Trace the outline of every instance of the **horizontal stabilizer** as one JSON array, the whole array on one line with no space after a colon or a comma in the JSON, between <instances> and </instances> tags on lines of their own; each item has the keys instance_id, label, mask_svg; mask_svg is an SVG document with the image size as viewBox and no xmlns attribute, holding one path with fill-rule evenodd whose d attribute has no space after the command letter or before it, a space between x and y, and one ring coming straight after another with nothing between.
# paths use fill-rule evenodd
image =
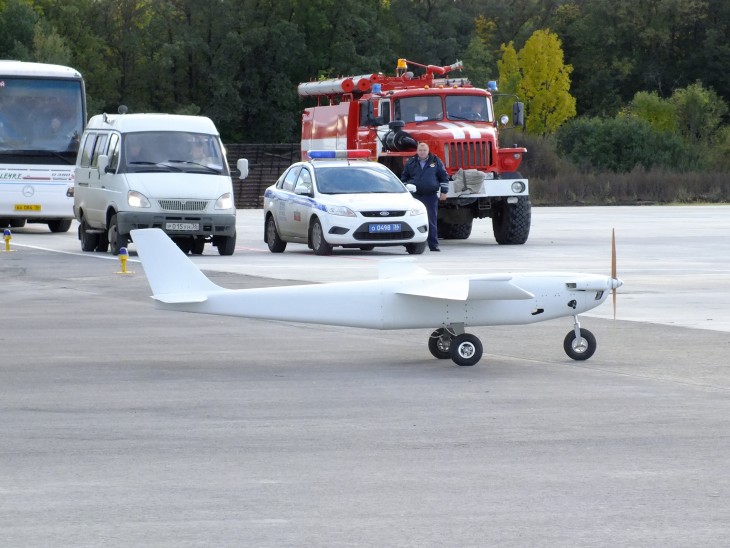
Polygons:
<instances>
[{"instance_id":1,"label":"horizontal stabilizer","mask_svg":"<svg viewBox=\"0 0 730 548\"><path fill-rule=\"evenodd\" d=\"M379 279L386 279L406 277L416 277L427 276L430 272L418 266L412 258L398 258L394 259L384 260L379 262Z\"/></svg>"},{"instance_id":2,"label":"horizontal stabilizer","mask_svg":"<svg viewBox=\"0 0 730 548\"><path fill-rule=\"evenodd\" d=\"M208 296L203 294L195 294L188 293L184 294L169 294L155 295L151 298L160 302L168 304L197 303L204 302L208 299Z\"/></svg>"}]
</instances>

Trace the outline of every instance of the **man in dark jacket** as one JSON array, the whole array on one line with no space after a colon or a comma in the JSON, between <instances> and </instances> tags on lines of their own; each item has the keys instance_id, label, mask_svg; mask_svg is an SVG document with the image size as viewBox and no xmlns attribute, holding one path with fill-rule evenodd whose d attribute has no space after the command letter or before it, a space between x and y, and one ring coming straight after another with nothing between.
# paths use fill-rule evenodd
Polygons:
<instances>
[{"instance_id":1,"label":"man in dark jacket","mask_svg":"<svg viewBox=\"0 0 730 548\"><path fill-rule=\"evenodd\" d=\"M438 203L439 199L445 201L448 190L448 175L443 164L439 158L429 152L429 146L423 142L419 142L416 154L408 160L401 175L402 182L416 185L414 197L423 203L427 209L429 224L428 246L431 251L440 251L438 239L437 219Z\"/></svg>"}]
</instances>

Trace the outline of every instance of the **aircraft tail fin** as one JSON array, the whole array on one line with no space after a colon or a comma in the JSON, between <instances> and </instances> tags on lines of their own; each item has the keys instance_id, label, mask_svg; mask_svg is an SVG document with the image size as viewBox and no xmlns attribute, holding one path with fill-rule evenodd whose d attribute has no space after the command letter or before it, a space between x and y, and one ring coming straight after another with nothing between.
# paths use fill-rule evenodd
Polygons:
<instances>
[{"instance_id":1,"label":"aircraft tail fin","mask_svg":"<svg viewBox=\"0 0 730 548\"><path fill-rule=\"evenodd\" d=\"M204 302L209 294L224 290L221 287L211 282L162 230L158 228L132 230L131 235L155 300L165 303L187 303Z\"/></svg>"}]
</instances>

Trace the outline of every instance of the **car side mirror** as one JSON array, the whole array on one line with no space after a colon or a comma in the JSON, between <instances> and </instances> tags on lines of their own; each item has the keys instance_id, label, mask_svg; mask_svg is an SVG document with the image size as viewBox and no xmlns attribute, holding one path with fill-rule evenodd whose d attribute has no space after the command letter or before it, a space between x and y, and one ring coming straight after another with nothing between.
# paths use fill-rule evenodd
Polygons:
<instances>
[{"instance_id":1,"label":"car side mirror","mask_svg":"<svg viewBox=\"0 0 730 548\"><path fill-rule=\"evenodd\" d=\"M515 102L513 105L513 122L516 127L520 127L525 128L525 120L524 103L520 102Z\"/></svg>"},{"instance_id":2,"label":"car side mirror","mask_svg":"<svg viewBox=\"0 0 730 548\"><path fill-rule=\"evenodd\" d=\"M108 155L99 155L97 159L97 167L100 173L109 173L108 167L109 165L109 159Z\"/></svg>"},{"instance_id":3,"label":"car side mirror","mask_svg":"<svg viewBox=\"0 0 730 548\"><path fill-rule=\"evenodd\" d=\"M413 184L412 183L409 183L405 184L405 186L408 191L412 193L414 193L417 191L417 187Z\"/></svg>"},{"instance_id":4,"label":"car side mirror","mask_svg":"<svg viewBox=\"0 0 730 548\"><path fill-rule=\"evenodd\" d=\"M249 168L248 159L242 158L237 160L237 169L239 172L238 176L240 179L244 179L248 177L249 173Z\"/></svg>"}]
</instances>

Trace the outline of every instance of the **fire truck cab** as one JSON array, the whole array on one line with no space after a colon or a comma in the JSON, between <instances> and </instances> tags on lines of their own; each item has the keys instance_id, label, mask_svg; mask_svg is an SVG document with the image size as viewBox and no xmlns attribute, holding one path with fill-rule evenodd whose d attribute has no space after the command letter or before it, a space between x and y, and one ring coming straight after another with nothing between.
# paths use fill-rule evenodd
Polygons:
<instances>
[{"instance_id":1,"label":"fire truck cab","mask_svg":"<svg viewBox=\"0 0 730 548\"><path fill-rule=\"evenodd\" d=\"M436 78L463 66L460 62L444 67L420 65L401 59L395 76L385 76L379 73L299 84L300 97L317 97L317 105L305 109L302 122L302 158L306 158L308 149L370 149L372 159L384 163L399 177L406 160L415 153L418 142L427 142L431 151L442 159L450 178L447 200L439 204L439 234L441 238L464 239L469 237L474 218L491 218L496 241L500 244L523 244L529 236L531 213L528 181L517 172L526 149L522 147L499 148L499 132L510 120L495 120L493 101L496 85L483 89L475 87L465 79ZM513 124L524 125L524 107L517 101L513 107ZM408 63L426 69L425 74L416 77L408 69Z\"/></svg>"}]
</instances>

